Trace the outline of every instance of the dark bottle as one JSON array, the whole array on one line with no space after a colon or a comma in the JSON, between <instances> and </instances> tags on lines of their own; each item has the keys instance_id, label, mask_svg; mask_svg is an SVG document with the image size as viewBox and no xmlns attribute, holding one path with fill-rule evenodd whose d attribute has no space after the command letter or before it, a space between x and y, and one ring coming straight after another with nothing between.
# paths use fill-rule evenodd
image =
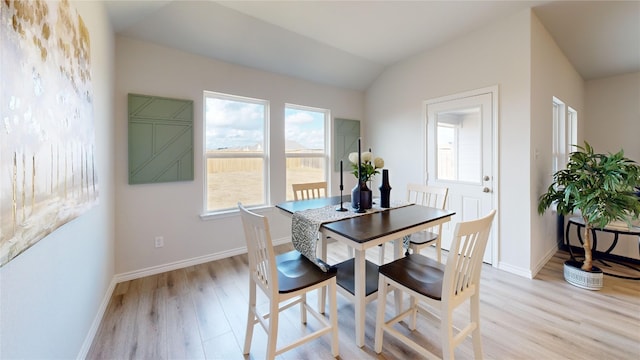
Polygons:
<instances>
[{"instance_id":1,"label":"dark bottle","mask_svg":"<svg viewBox=\"0 0 640 360\"><path fill-rule=\"evenodd\" d=\"M389 183L388 169L383 169L382 172L383 176L382 179L382 183L380 187L379 186L381 197L380 201L381 201L380 207L384 208L389 208L390 206L390 195L391 187Z\"/></svg>"}]
</instances>

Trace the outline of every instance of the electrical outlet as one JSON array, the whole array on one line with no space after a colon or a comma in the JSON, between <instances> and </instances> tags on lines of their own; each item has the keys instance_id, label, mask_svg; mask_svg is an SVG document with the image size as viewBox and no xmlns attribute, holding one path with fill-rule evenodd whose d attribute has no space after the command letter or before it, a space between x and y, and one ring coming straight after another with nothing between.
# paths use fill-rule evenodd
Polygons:
<instances>
[{"instance_id":1,"label":"electrical outlet","mask_svg":"<svg viewBox=\"0 0 640 360\"><path fill-rule=\"evenodd\" d=\"M158 248L163 247L164 245L164 237L162 236L156 236L155 239L155 247Z\"/></svg>"}]
</instances>

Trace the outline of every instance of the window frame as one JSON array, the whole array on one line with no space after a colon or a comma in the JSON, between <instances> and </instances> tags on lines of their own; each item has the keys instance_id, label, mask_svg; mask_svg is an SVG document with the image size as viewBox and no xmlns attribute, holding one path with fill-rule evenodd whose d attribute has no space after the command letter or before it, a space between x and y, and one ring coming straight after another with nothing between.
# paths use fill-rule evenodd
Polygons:
<instances>
[{"instance_id":1,"label":"window frame","mask_svg":"<svg viewBox=\"0 0 640 360\"><path fill-rule=\"evenodd\" d=\"M552 159L552 174L558 171L566 168L571 152L576 151L575 146L577 145L578 121L578 112L574 109L558 98L554 96L552 99Z\"/></svg>"},{"instance_id":2,"label":"window frame","mask_svg":"<svg viewBox=\"0 0 640 360\"><path fill-rule=\"evenodd\" d=\"M262 159L263 195L264 193L263 203L259 204L251 204L248 208L257 209L269 207L271 198L270 189L270 125L270 101L268 100L204 90L203 93L203 162L203 205L201 218L218 217L219 215L234 214L238 212L237 207L232 207L215 210L208 210L208 203L209 194L208 187L208 168L207 164L209 159L231 159L235 158L244 159ZM240 154L208 153L207 148L207 99L210 98L262 105L264 107L263 130L263 147L261 155L254 153Z\"/></svg>"},{"instance_id":3,"label":"window frame","mask_svg":"<svg viewBox=\"0 0 640 360\"><path fill-rule=\"evenodd\" d=\"M289 158L317 158L325 160L324 161L323 181L327 181L327 191L328 195L331 194L331 183L329 179L331 172L331 136L331 111L327 109L289 103L284 103L283 126L285 146L284 152L285 168L285 185L286 187L288 169L286 163ZM316 112L324 114L324 149L323 153L311 152L303 152L289 153L286 148L287 135L286 134L287 127L286 118L287 109L292 109L302 111ZM286 199L289 190L285 189L285 198L287 202L294 199Z\"/></svg>"}]
</instances>

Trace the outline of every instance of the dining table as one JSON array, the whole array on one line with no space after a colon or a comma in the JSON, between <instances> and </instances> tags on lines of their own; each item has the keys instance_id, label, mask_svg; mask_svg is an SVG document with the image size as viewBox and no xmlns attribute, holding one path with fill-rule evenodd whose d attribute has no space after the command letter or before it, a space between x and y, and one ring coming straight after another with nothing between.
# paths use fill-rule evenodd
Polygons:
<instances>
[{"instance_id":1,"label":"dining table","mask_svg":"<svg viewBox=\"0 0 640 360\"><path fill-rule=\"evenodd\" d=\"M330 271L337 271L338 291L354 303L355 317L355 339L358 347L364 346L365 330L365 314L366 304L376 299L378 282L378 265L366 260L366 250L394 240L394 259L403 256L402 239L406 236L450 221L455 214L453 211L399 202L392 204L390 208L372 208L363 213L359 213L351 207L350 196L335 196L331 197L283 202L275 206L284 215L294 218L294 214L320 208L330 214L332 210L346 209L347 214L336 217L331 216L319 225L318 232L319 245L316 250L318 258L326 263L327 249L327 238L331 238L354 249L354 257L337 264L330 264ZM319 297L320 310L324 309L325 296L323 291ZM396 309L399 309L402 297L396 292Z\"/></svg>"}]
</instances>

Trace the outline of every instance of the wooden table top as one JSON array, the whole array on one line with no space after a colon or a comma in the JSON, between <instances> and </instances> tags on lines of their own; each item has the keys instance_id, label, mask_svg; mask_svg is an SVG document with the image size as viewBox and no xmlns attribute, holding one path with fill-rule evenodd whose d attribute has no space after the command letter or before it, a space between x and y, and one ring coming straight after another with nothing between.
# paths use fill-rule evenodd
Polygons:
<instances>
[{"instance_id":1,"label":"wooden table top","mask_svg":"<svg viewBox=\"0 0 640 360\"><path fill-rule=\"evenodd\" d=\"M447 217L453 216L456 212L416 205L410 205L364 214L364 215L322 224L323 228L345 237L355 242L363 243L407 229L415 226L424 224ZM275 207L291 214L295 212L332 205L339 206L340 196L326 198L292 201L279 204ZM351 198L343 196L343 202L348 202Z\"/></svg>"}]
</instances>

